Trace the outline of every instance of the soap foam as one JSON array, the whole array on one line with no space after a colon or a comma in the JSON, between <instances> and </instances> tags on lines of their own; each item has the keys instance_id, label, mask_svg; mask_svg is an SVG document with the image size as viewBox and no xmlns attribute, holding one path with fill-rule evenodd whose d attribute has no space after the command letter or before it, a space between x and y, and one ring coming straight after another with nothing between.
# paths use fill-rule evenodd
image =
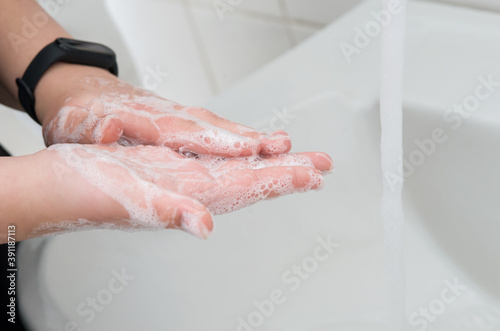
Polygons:
<instances>
[{"instance_id":1,"label":"soap foam","mask_svg":"<svg viewBox=\"0 0 500 331\"><path fill-rule=\"evenodd\" d=\"M136 121L143 121L143 126L148 130L141 131L125 132L126 136L118 141L123 144L129 146L147 145L168 146L178 150L182 146L187 150L198 153L226 155L234 157L239 156L244 152L254 155L258 154L261 143L257 137L261 137L270 143L263 146L266 153L280 154L287 151L288 147L284 140L288 141L287 134L275 135L257 131L245 126L233 124L237 132L243 134L253 133L253 139L216 126L197 117L203 115L204 110L197 107L182 106L172 101L163 99L148 91L131 87L125 84L116 82L111 83L95 78L87 78L86 83L92 86L98 87L104 92L99 96L94 98L88 102L83 101L79 104L78 100L70 100L74 105L66 105L60 109L57 115L44 129L44 137L47 145L54 143L75 143L82 142L86 135L91 136L95 142L100 143L103 136L102 127L97 123L105 117L114 115L121 119L132 118Z\"/></svg>"},{"instance_id":2,"label":"soap foam","mask_svg":"<svg viewBox=\"0 0 500 331\"><path fill-rule=\"evenodd\" d=\"M198 160L208 168L215 174L215 182L220 178L226 182L220 182L212 187L208 192L198 193L192 194L195 198L207 206L211 212L217 215L231 212L248 206L269 198L270 194L277 195L285 195L295 193L308 191L314 188L319 189L323 187L324 181L322 174L314 170L314 165L309 157L297 154L283 154L272 157L266 157L254 156L229 160L223 158L210 156L199 156ZM268 176L252 182L251 186L236 183L241 181L241 177L229 177L229 183L227 176L224 175L237 169L242 170L256 170L271 167L288 167L288 173L277 178ZM293 174L289 174L294 166L309 167L308 171L309 179L305 186L298 188L294 185Z\"/></svg>"},{"instance_id":3,"label":"soap foam","mask_svg":"<svg viewBox=\"0 0 500 331\"><path fill-rule=\"evenodd\" d=\"M49 146L49 150L57 151L69 167L77 171L85 180L105 194L122 205L129 215L128 224L133 227L146 227L154 229L169 227L181 228L199 236L205 236L209 232L200 222L200 217L183 211L182 224L165 223L158 214L157 203L168 196L168 201L178 201L190 197L204 205L214 214L228 213L274 196L319 189L323 186L323 177L320 171L316 170L311 159L305 155L295 154L286 154L270 157L255 156L240 158L228 158L193 154L186 158L168 147L150 146L126 147L118 145L106 146L71 144ZM272 168L283 167L284 172L279 176L268 176L258 178L254 170ZM301 176L309 176L301 179L301 184L297 186L294 174L296 165L302 167Z\"/></svg>"},{"instance_id":4,"label":"soap foam","mask_svg":"<svg viewBox=\"0 0 500 331\"><path fill-rule=\"evenodd\" d=\"M75 170L92 185L121 204L129 214L131 224L134 225L148 226L154 228L164 228L165 226L160 220L154 208L152 208L152 200L162 194L161 190L155 186L148 183L143 180L133 171L117 159L110 156L107 150L97 150L84 145L53 145L48 149L57 150L65 159L67 164ZM134 187L132 187L115 176L107 175L105 168L111 168L128 177L134 178ZM134 196L138 192L142 192L143 199L138 201Z\"/></svg>"},{"instance_id":5,"label":"soap foam","mask_svg":"<svg viewBox=\"0 0 500 331\"><path fill-rule=\"evenodd\" d=\"M310 170L309 172L310 180L304 187L298 188L293 185L293 175L284 175L280 177L266 177L259 180L248 186L239 185L223 186L216 186L208 192L203 194L195 194L194 197L207 206L212 213L216 215L228 213L251 205L263 200L270 199L270 193L280 196L295 193L308 191L314 188L322 188L324 183L322 175Z\"/></svg>"},{"instance_id":6,"label":"soap foam","mask_svg":"<svg viewBox=\"0 0 500 331\"><path fill-rule=\"evenodd\" d=\"M90 113L87 109L73 106L64 106L58 113L55 119L51 121L47 127L45 128L43 134L47 146L49 141L75 143L80 142L84 137L86 132L90 130L95 126L99 119L94 113ZM83 115L87 116L83 119Z\"/></svg>"}]
</instances>

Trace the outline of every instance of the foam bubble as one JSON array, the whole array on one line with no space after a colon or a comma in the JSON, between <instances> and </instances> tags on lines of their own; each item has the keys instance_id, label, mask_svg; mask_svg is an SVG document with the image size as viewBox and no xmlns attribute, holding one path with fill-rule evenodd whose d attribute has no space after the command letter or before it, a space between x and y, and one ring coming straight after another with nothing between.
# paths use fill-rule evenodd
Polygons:
<instances>
[{"instance_id":1,"label":"foam bubble","mask_svg":"<svg viewBox=\"0 0 500 331\"><path fill-rule=\"evenodd\" d=\"M118 141L128 146L132 145L136 146L146 144L177 148L182 146L195 152L213 154L222 154L232 156L240 156L244 150L254 154L258 154L260 142L256 139L248 138L225 129L220 128L200 119L189 111L191 107L183 107L174 102L160 98L151 93L139 89L131 91L123 85L119 87L128 93L113 92L116 88L106 92L84 104L78 104L78 100L72 100L73 105L65 105L44 130L44 136L46 144L67 142L76 143L81 141L87 135L92 136L98 143L103 136L101 126L97 125L101 119L111 115L117 116L123 119L129 117L137 121L144 121L144 126L149 130L129 132L127 137L124 137ZM269 146L270 150L276 153L287 151L285 145L277 140L275 145ZM237 124L236 130L244 134L249 133L251 129ZM104 89L110 85L98 80L91 83L100 86ZM140 136L141 133L148 136Z\"/></svg>"},{"instance_id":2,"label":"foam bubble","mask_svg":"<svg viewBox=\"0 0 500 331\"><path fill-rule=\"evenodd\" d=\"M130 217L123 222L132 227L162 228L169 227L180 227L184 230L200 237L206 237L208 231L201 222L202 216L184 206L176 206L182 209L181 224L175 224L161 219L156 206L159 201L182 201L189 197L203 204L214 214L228 213L272 197L315 189L323 187L323 175L315 169L311 159L305 155L295 154L286 154L270 157L255 156L240 158L226 158L193 154L186 158L168 147L150 146L124 147L119 145L107 146L67 144L49 146L49 150L57 151L69 167L73 168L90 184L123 206ZM270 175L273 171L261 173L269 174L260 179L256 172L261 169L281 167L277 175ZM307 178L301 178L301 184L297 185L295 176L296 166L306 173Z\"/></svg>"}]
</instances>

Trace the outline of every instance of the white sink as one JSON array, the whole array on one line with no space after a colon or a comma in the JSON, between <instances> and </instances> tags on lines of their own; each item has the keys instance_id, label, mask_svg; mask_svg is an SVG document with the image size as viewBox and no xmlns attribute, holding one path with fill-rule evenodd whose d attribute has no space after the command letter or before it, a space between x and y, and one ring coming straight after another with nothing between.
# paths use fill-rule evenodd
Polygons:
<instances>
[{"instance_id":1,"label":"white sink","mask_svg":"<svg viewBox=\"0 0 500 331\"><path fill-rule=\"evenodd\" d=\"M339 49L340 42L352 42L354 28L371 20L370 11L378 8L379 1L367 1L291 52L277 60L235 88L212 101L208 107L231 119L259 127L282 126L294 137L294 151L321 150L333 156L337 171L327 178L324 190L279 199L216 218L217 230L206 243L179 232L139 233L133 234L109 231L91 231L28 241L20 251L23 271L19 275L22 307L33 330L62 330L73 322L83 330L173 330L360 331L385 330L384 247L380 211L381 191L378 103L379 56L378 37L348 64ZM480 107L455 130L442 118L446 110L475 92L479 77L491 75L500 82L500 15L444 5L414 1L409 8L405 78L405 155L415 157L416 141L432 137L432 131L440 127L448 137L406 180L404 195L405 207L405 255L408 330L483 331L500 330L500 191L500 90L480 103ZM117 271L134 277L107 302L106 292ZM100 295L106 304L91 314L85 300ZM273 299L277 302L268 317L254 306ZM294 264L309 268L300 281L290 275ZM329 240L339 245L330 253L320 243ZM329 258L318 263L319 250Z\"/></svg>"}]
</instances>

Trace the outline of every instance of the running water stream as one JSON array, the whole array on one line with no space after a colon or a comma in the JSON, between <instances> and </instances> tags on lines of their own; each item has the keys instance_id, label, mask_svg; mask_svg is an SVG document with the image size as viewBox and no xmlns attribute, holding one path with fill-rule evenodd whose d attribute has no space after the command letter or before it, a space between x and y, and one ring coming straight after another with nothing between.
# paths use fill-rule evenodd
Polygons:
<instances>
[{"instance_id":1,"label":"running water stream","mask_svg":"<svg viewBox=\"0 0 500 331\"><path fill-rule=\"evenodd\" d=\"M383 29L381 45L381 93L380 97L381 139L381 160L383 180L382 214L384 222L384 240L386 248L386 284L391 330L396 331L401 331L405 329L405 281L403 253L403 214L401 197L403 185L403 175L402 162L403 158L402 137L402 92L404 53L405 19L407 1L383 0L384 10L388 11L390 6L395 2L399 2L404 9L401 14L393 16L390 24Z\"/></svg>"}]
</instances>

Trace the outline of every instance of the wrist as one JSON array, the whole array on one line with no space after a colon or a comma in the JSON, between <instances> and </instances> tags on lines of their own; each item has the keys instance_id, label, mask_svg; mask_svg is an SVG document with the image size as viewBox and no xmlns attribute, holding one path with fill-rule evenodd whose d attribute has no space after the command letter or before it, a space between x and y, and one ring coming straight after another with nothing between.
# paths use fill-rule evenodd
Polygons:
<instances>
[{"instance_id":1,"label":"wrist","mask_svg":"<svg viewBox=\"0 0 500 331\"><path fill-rule=\"evenodd\" d=\"M47 219L46 201L48 197L42 194L44 185L40 185L42 181L39 175L40 166L44 165L37 164L40 159L38 154L18 157L4 157L0 158L0 182L2 182L0 189L0 198L2 202L0 206L0 213L2 217L1 225L3 234L8 225L14 225L16 229L16 240L22 240L28 238L30 232L36 227L38 222L42 222ZM3 243L5 238L0 238ZM35 163L38 167L33 167Z\"/></svg>"},{"instance_id":2,"label":"wrist","mask_svg":"<svg viewBox=\"0 0 500 331\"><path fill-rule=\"evenodd\" d=\"M70 166L72 160L88 156L78 145L67 145L73 147L64 151L49 148L33 155L31 169L35 163L38 169L37 180L37 189L40 195L44 196L39 198L44 204L34 212L37 220L29 237L37 236L57 230L57 226L66 222L76 222L81 219L99 223L106 222L115 218L125 218L127 213L121 214L122 210L116 213L116 208L109 212L110 206L115 206L116 202L90 184L80 173Z\"/></svg>"},{"instance_id":3,"label":"wrist","mask_svg":"<svg viewBox=\"0 0 500 331\"><path fill-rule=\"evenodd\" d=\"M89 85L84 79L88 77L97 78L114 81L118 80L118 78L105 69L97 67L65 63L56 63L50 67L42 77L35 90L35 97L36 101L35 108L36 114L43 126L46 126L66 103L70 99L87 99L87 97L93 97L100 90L98 86Z\"/></svg>"},{"instance_id":4,"label":"wrist","mask_svg":"<svg viewBox=\"0 0 500 331\"><path fill-rule=\"evenodd\" d=\"M57 230L57 225L63 222L77 221L81 219L104 221L113 215L108 215L104 212L111 202L107 196L97 191L73 169L68 166L64 157L55 150L45 149L37 153L30 155L18 157L0 157L0 201L3 201L0 205L0 243L6 242L7 229L8 225L14 225L16 230L16 240L24 240L50 232L54 225Z\"/></svg>"}]
</instances>

